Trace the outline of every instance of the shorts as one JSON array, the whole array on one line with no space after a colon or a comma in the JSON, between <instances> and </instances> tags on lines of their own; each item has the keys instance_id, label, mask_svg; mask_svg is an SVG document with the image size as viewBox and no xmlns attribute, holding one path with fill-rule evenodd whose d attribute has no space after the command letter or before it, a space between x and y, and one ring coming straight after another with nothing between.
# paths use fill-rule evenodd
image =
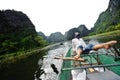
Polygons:
<instances>
[{"instance_id":1,"label":"shorts","mask_svg":"<svg viewBox=\"0 0 120 80\"><path fill-rule=\"evenodd\" d=\"M82 44L81 46L80 44L77 49L81 49L83 50L83 54L84 53L89 53L89 51L93 50L93 46L95 46L93 44L89 44L85 47L84 51L83 48Z\"/></svg>"}]
</instances>

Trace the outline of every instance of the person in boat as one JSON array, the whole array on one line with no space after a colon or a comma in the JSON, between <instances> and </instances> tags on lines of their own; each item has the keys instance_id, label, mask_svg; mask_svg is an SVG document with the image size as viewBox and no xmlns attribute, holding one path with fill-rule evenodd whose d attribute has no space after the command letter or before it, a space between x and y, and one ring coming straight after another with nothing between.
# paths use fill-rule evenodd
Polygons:
<instances>
[{"instance_id":1,"label":"person in boat","mask_svg":"<svg viewBox=\"0 0 120 80\"><path fill-rule=\"evenodd\" d=\"M74 57L76 60L80 58L82 59L81 56L82 53L89 53L89 51L93 50L97 50L102 48L107 49L108 49L113 45L117 43L117 41L116 40L112 40L104 43L98 44L95 45L91 44L86 45L85 41L83 40L78 32L75 32L75 38L72 39L72 47L74 52L75 50L76 54ZM83 60L84 60L84 59L83 58Z\"/></svg>"}]
</instances>

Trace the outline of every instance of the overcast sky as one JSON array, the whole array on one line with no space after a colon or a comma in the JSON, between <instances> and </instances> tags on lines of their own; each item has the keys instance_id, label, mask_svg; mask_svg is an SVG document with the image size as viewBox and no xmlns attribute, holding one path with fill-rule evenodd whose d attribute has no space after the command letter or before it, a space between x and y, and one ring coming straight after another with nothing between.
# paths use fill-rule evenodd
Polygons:
<instances>
[{"instance_id":1,"label":"overcast sky","mask_svg":"<svg viewBox=\"0 0 120 80\"><path fill-rule=\"evenodd\" d=\"M85 26L89 29L94 26L94 24L98 18L99 14L107 9L109 2L109 0L0 0L0 10L13 9L19 11L21 11L27 15L35 26L37 32L42 31L45 35L49 36L52 33L56 32L60 32L64 34L67 31L72 28L77 27L82 24L87 25Z\"/></svg>"}]
</instances>

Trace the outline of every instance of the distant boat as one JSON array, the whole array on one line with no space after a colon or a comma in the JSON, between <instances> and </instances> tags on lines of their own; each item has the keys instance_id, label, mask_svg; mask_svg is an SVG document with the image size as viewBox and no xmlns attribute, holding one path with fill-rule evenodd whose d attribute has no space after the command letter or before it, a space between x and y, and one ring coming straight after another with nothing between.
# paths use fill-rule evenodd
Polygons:
<instances>
[{"instance_id":1,"label":"distant boat","mask_svg":"<svg viewBox=\"0 0 120 80\"><path fill-rule=\"evenodd\" d=\"M72 49L70 48L68 52L67 52L65 57L60 59L63 59L63 63L61 67L61 70L58 75L58 79L56 80L120 80L120 55L119 57L120 52L118 49L117 51L115 47L114 49L113 47L114 51L112 54L108 52L109 53L99 52L100 51L93 52L90 54L83 54L82 57L87 60L85 62L83 61L74 61L72 57L71 56L72 55ZM70 60L70 56L72 58Z\"/></svg>"}]
</instances>

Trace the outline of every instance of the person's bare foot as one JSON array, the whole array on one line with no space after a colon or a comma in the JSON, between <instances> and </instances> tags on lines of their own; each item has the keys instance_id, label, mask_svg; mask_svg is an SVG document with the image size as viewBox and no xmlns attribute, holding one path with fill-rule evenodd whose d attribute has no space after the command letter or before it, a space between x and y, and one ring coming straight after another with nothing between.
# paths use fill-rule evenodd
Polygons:
<instances>
[{"instance_id":1,"label":"person's bare foot","mask_svg":"<svg viewBox=\"0 0 120 80\"><path fill-rule=\"evenodd\" d=\"M108 42L106 44L105 42L104 48L107 49L108 49L112 46L118 42L115 40L113 40Z\"/></svg>"},{"instance_id":2,"label":"person's bare foot","mask_svg":"<svg viewBox=\"0 0 120 80\"><path fill-rule=\"evenodd\" d=\"M107 42L107 44L113 45L117 43L117 41L116 40L112 40L112 41Z\"/></svg>"}]
</instances>

